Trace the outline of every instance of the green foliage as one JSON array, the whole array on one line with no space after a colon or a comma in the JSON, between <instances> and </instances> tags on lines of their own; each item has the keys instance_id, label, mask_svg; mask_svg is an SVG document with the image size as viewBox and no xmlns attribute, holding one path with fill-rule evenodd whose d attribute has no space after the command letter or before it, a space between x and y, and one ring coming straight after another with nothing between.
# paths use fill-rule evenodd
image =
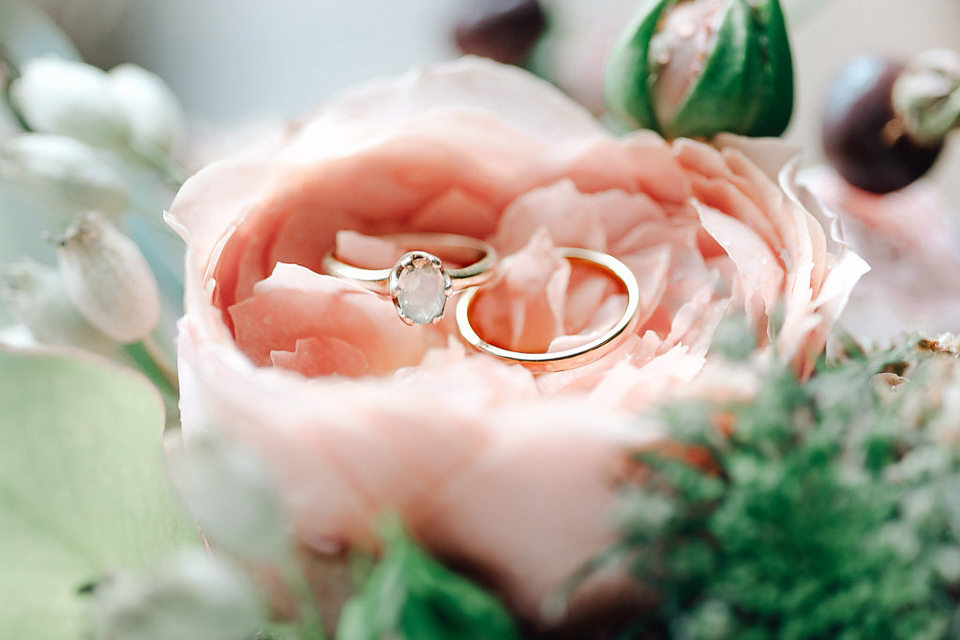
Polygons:
<instances>
[{"instance_id":1,"label":"green foliage","mask_svg":"<svg viewBox=\"0 0 960 640\"><path fill-rule=\"evenodd\" d=\"M0 349L0 511L0 637L9 638L76 639L79 635L84 602L79 587L99 581L108 571L145 566L183 542L197 538L177 508L162 463L161 433L164 421L161 400L147 381L129 371L96 358Z\"/></svg>"},{"instance_id":2,"label":"green foliage","mask_svg":"<svg viewBox=\"0 0 960 640\"><path fill-rule=\"evenodd\" d=\"M884 640L934 640L959 637L957 602L960 579L960 451L938 426L943 410L936 399L958 383L956 357L942 352L926 360L907 347L822 369L809 382L799 382L786 368L769 376L755 402L733 406L687 405L668 408L664 414L679 440L694 448L708 465L694 466L680 457L643 453L637 459L654 471L648 482L624 489L621 551L628 551L634 573L661 593L660 603L637 626L676 640ZM875 373L887 371L889 378L880 380ZM717 424L733 424L727 434ZM895 376L909 369L909 380Z\"/></svg>"},{"instance_id":3,"label":"green foliage","mask_svg":"<svg viewBox=\"0 0 960 640\"><path fill-rule=\"evenodd\" d=\"M383 555L359 593L347 603L342 615L336 640L512 640L519 637L513 621L497 599L471 582L446 569L423 550L406 534L397 519L384 520L381 533L385 546Z\"/></svg>"}]
</instances>

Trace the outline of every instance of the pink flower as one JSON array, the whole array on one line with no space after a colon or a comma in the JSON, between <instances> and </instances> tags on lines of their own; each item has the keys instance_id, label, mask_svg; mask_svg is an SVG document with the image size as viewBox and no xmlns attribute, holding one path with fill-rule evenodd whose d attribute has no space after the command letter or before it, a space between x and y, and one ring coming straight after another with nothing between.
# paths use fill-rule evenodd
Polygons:
<instances>
[{"instance_id":1,"label":"pink flower","mask_svg":"<svg viewBox=\"0 0 960 640\"><path fill-rule=\"evenodd\" d=\"M398 511L418 539L440 557L470 568L526 618L537 620L541 602L578 566L615 539L609 524L616 464L627 448L652 443L660 435L636 421L636 411L682 388L702 370L718 322L734 313L746 314L761 343L808 372L863 263L832 236L825 218L792 183L793 165L783 167L784 145L727 138L722 150L686 139L670 144L648 131L615 139L581 108L545 83L519 70L471 58L358 88L272 141L202 170L182 188L169 219L188 243L186 316L179 327L184 435L215 426L254 446L276 470L305 545L321 548L329 541L372 544L371 522L380 511ZM640 282L642 316L636 333L614 351L582 368L539 376L466 349L449 317L436 326L405 326L387 300L321 273L321 256L337 242L340 255L356 263L390 263L397 249L376 236L400 231L450 232L485 238L514 262L476 302L475 324L481 336L522 350L560 348L604 330L618 314L622 300L606 278L557 259L552 247L575 245L612 253L631 267ZM774 339L768 329L774 312L783 319Z\"/></svg>"},{"instance_id":2,"label":"pink flower","mask_svg":"<svg viewBox=\"0 0 960 640\"><path fill-rule=\"evenodd\" d=\"M840 215L845 237L856 251L870 264L871 270L855 289L840 321L840 326L862 340L888 340L903 332L920 331L932 337L944 332L957 332L960 328L960 242L955 225L955 212L931 184L921 180L900 191L882 195L868 193L851 186L831 169L823 166L804 172L804 181L829 207Z\"/></svg>"}]
</instances>

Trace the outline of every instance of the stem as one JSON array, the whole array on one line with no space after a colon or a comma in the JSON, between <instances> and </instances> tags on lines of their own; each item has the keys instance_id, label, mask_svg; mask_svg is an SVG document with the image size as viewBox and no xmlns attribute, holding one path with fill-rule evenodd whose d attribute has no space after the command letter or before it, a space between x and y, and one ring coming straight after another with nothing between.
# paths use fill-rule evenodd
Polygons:
<instances>
[{"instance_id":1,"label":"stem","mask_svg":"<svg viewBox=\"0 0 960 640\"><path fill-rule=\"evenodd\" d=\"M177 189L187 180L188 174L169 154L156 146L145 144L137 144L130 147L133 157L141 163L156 171L163 180L170 186Z\"/></svg>"},{"instance_id":2,"label":"stem","mask_svg":"<svg viewBox=\"0 0 960 640\"><path fill-rule=\"evenodd\" d=\"M145 351L164 379L174 392L177 393L179 389L179 380L175 365L169 362L155 338L152 334L148 334L142 341Z\"/></svg>"},{"instance_id":3,"label":"stem","mask_svg":"<svg viewBox=\"0 0 960 640\"><path fill-rule=\"evenodd\" d=\"M304 572L295 559L291 558L283 569L283 577L292 595L296 601L299 617L301 635L299 640L327 640L325 629L321 616L317 608L312 590Z\"/></svg>"}]
</instances>

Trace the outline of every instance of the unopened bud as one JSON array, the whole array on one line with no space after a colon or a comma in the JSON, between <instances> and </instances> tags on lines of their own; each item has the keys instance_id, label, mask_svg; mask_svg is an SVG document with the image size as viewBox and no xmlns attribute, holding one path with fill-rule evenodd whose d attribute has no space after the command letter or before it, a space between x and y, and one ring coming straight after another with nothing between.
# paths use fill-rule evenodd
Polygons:
<instances>
[{"instance_id":1,"label":"unopened bud","mask_svg":"<svg viewBox=\"0 0 960 640\"><path fill-rule=\"evenodd\" d=\"M47 56L31 59L20 68L21 75L10 85L10 97L13 104L30 127L35 131L70 136L97 146L118 147L126 145L130 136L130 126L126 116L112 96L107 74L92 65Z\"/></svg>"},{"instance_id":2,"label":"unopened bud","mask_svg":"<svg viewBox=\"0 0 960 640\"><path fill-rule=\"evenodd\" d=\"M950 50L941 49L922 52L911 60L897 78L892 90L892 99L894 111L901 119L910 137L919 144L939 145L949 132L960 126L960 54Z\"/></svg>"},{"instance_id":3,"label":"unopened bud","mask_svg":"<svg viewBox=\"0 0 960 640\"><path fill-rule=\"evenodd\" d=\"M225 560L197 549L180 552L177 557L165 563L157 574L142 576L120 575L108 578L94 588L94 600L90 618L91 635L94 640L136 639L141 640L236 640L252 636L265 621L265 607L254 584L246 575Z\"/></svg>"},{"instance_id":4,"label":"unopened bud","mask_svg":"<svg viewBox=\"0 0 960 640\"><path fill-rule=\"evenodd\" d=\"M7 266L0 275L0 299L13 318L25 326L34 340L42 344L62 346L71 346L110 357L117 354L119 347L117 343L92 326L79 312L71 301L57 269L53 267L33 262L24 262Z\"/></svg>"},{"instance_id":5,"label":"unopened bud","mask_svg":"<svg viewBox=\"0 0 960 640\"><path fill-rule=\"evenodd\" d=\"M125 114L129 123L134 146L151 146L168 153L175 146L182 132L184 116L178 99L162 79L158 76L136 65L124 64L113 68L108 74L112 95Z\"/></svg>"},{"instance_id":6,"label":"unopened bud","mask_svg":"<svg viewBox=\"0 0 960 640\"><path fill-rule=\"evenodd\" d=\"M710 136L722 132L756 136L777 136L785 130L793 110L793 69L788 37L779 0L652 0L643 4L639 12L614 45L608 58L605 81L605 94L610 112L636 127L654 129L669 138L684 136Z\"/></svg>"},{"instance_id":7,"label":"unopened bud","mask_svg":"<svg viewBox=\"0 0 960 640\"><path fill-rule=\"evenodd\" d=\"M282 566L291 558L293 534L291 522L272 477L264 464L257 455L238 444L211 434L188 443L182 449L173 451L169 457L171 474L179 492L204 533L211 541L248 560Z\"/></svg>"},{"instance_id":8,"label":"unopened bud","mask_svg":"<svg viewBox=\"0 0 960 640\"><path fill-rule=\"evenodd\" d=\"M60 271L70 298L84 317L96 328L122 344L143 339L158 323L160 312L159 292L155 278L143 255L135 243L107 221L102 214L92 212L83 216L72 225L57 239Z\"/></svg>"},{"instance_id":9,"label":"unopened bud","mask_svg":"<svg viewBox=\"0 0 960 640\"><path fill-rule=\"evenodd\" d=\"M126 211L130 200L130 191L126 181L104 152L73 138L48 134L25 134L5 140L0 147L0 173L28 190L33 194L73 217L76 213L93 210L101 211L109 218L118 217Z\"/></svg>"}]
</instances>

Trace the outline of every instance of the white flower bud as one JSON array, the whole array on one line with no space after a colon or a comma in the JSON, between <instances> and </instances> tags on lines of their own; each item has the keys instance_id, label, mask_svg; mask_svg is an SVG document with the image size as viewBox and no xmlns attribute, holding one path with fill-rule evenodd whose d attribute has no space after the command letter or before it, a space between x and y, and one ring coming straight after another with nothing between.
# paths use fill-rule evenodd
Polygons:
<instances>
[{"instance_id":1,"label":"white flower bud","mask_svg":"<svg viewBox=\"0 0 960 640\"><path fill-rule=\"evenodd\" d=\"M143 339L159 321L160 305L158 287L154 276L143 255L135 243L107 221L102 214L92 212L85 215L67 229L63 236L57 239L60 271L70 298L84 317L94 326L117 341L127 343Z\"/></svg>"},{"instance_id":2,"label":"white flower bud","mask_svg":"<svg viewBox=\"0 0 960 640\"><path fill-rule=\"evenodd\" d=\"M0 299L12 317L23 324L38 343L51 345L71 346L110 357L115 356L120 349L117 343L91 325L79 312L70 300L63 282L56 268L33 262L23 262L6 267L0 277Z\"/></svg>"},{"instance_id":3,"label":"white flower bud","mask_svg":"<svg viewBox=\"0 0 960 640\"><path fill-rule=\"evenodd\" d=\"M73 216L80 212L97 210L114 219L126 212L130 199L130 192L127 182L105 153L73 138L48 134L25 134L5 140L0 147L0 173L60 210Z\"/></svg>"},{"instance_id":4,"label":"white flower bud","mask_svg":"<svg viewBox=\"0 0 960 640\"><path fill-rule=\"evenodd\" d=\"M47 56L31 59L21 67L21 76L11 83L10 98L30 127L39 132L60 134L76 138L97 146L118 147L126 145L130 136L130 125L126 115L112 96L108 75L92 65Z\"/></svg>"},{"instance_id":5,"label":"white flower bud","mask_svg":"<svg viewBox=\"0 0 960 640\"><path fill-rule=\"evenodd\" d=\"M212 541L248 560L271 563L283 567L293 555L293 528L272 478L263 463L254 453L231 441L211 435L193 440L180 449L170 452L169 461L171 474L179 492L204 533Z\"/></svg>"},{"instance_id":6,"label":"white flower bud","mask_svg":"<svg viewBox=\"0 0 960 640\"><path fill-rule=\"evenodd\" d=\"M184 117L178 99L162 79L158 76L138 66L131 64L124 64L114 68L108 73L112 95L125 114L129 123L134 146L147 145L168 152L175 146L182 132Z\"/></svg>"},{"instance_id":7,"label":"white flower bud","mask_svg":"<svg viewBox=\"0 0 960 640\"><path fill-rule=\"evenodd\" d=\"M94 589L95 602L91 612L90 626L94 640L236 640L249 637L265 623L264 604L251 580L239 570L224 560L196 548L181 553L161 569L156 575L139 577L124 575L109 578Z\"/></svg>"}]
</instances>

